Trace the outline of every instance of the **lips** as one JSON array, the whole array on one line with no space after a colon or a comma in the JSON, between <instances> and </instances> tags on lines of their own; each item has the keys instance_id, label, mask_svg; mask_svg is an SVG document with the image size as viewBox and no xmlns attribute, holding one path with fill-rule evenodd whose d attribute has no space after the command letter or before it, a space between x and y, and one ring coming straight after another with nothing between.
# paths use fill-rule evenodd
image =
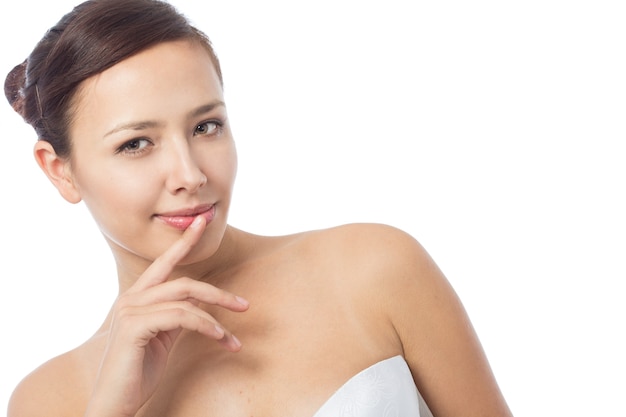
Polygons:
<instances>
[{"instance_id":1,"label":"lips","mask_svg":"<svg viewBox=\"0 0 626 417\"><path fill-rule=\"evenodd\" d=\"M186 230L197 216L203 216L208 224L212 221L215 215L215 205L203 205L189 209L185 209L169 212L157 214L154 217L167 225L180 230Z\"/></svg>"}]
</instances>

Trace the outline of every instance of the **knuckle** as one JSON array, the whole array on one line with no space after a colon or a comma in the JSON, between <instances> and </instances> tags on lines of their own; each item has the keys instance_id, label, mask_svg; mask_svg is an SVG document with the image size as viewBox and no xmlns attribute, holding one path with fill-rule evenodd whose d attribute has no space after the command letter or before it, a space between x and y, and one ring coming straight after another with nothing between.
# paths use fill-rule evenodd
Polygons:
<instances>
[{"instance_id":1,"label":"knuckle","mask_svg":"<svg viewBox=\"0 0 626 417\"><path fill-rule=\"evenodd\" d=\"M178 319L182 319L183 317L187 316L188 312L186 308L185 309L183 305L178 305L174 307L173 307L170 312L174 318Z\"/></svg>"},{"instance_id":2,"label":"knuckle","mask_svg":"<svg viewBox=\"0 0 626 417\"><path fill-rule=\"evenodd\" d=\"M188 298L192 295L193 282L190 278L182 277L172 282L172 290L174 294L177 299L184 300Z\"/></svg>"},{"instance_id":3,"label":"knuckle","mask_svg":"<svg viewBox=\"0 0 626 417\"><path fill-rule=\"evenodd\" d=\"M115 309L113 317L116 322L119 323L127 323L129 322L129 318L133 316L133 308L129 306L123 306Z\"/></svg>"},{"instance_id":4,"label":"knuckle","mask_svg":"<svg viewBox=\"0 0 626 417\"><path fill-rule=\"evenodd\" d=\"M116 318L128 316L130 311L130 306L126 305L116 304L112 311L113 317Z\"/></svg>"},{"instance_id":5,"label":"knuckle","mask_svg":"<svg viewBox=\"0 0 626 417\"><path fill-rule=\"evenodd\" d=\"M225 290L216 288L216 296L219 303L224 304L232 302L234 299L234 295Z\"/></svg>"},{"instance_id":6,"label":"knuckle","mask_svg":"<svg viewBox=\"0 0 626 417\"><path fill-rule=\"evenodd\" d=\"M193 303L187 300L184 300L179 303L179 308L185 311L189 311L194 309L195 307Z\"/></svg>"},{"instance_id":7,"label":"knuckle","mask_svg":"<svg viewBox=\"0 0 626 417\"><path fill-rule=\"evenodd\" d=\"M124 309L131 306L132 304L132 298L133 298L130 294L126 293L119 295L116 301L115 305L115 309L119 311L120 310Z\"/></svg>"},{"instance_id":8,"label":"knuckle","mask_svg":"<svg viewBox=\"0 0 626 417\"><path fill-rule=\"evenodd\" d=\"M124 308L116 311L113 317L112 316L111 327L113 333L120 334L127 334L135 332L136 322L132 313L132 310L129 306Z\"/></svg>"}]
</instances>

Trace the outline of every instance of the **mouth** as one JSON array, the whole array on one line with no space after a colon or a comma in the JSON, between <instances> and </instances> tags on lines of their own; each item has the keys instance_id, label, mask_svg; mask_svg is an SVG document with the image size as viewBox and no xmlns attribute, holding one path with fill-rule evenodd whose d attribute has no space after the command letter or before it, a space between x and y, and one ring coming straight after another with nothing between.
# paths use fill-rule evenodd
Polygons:
<instances>
[{"instance_id":1,"label":"mouth","mask_svg":"<svg viewBox=\"0 0 626 417\"><path fill-rule=\"evenodd\" d=\"M204 217L207 224L211 222L215 215L215 204L211 205L203 205L188 209L184 209L170 212L155 214L153 217L163 223L179 230L184 230L188 228L196 217L200 216Z\"/></svg>"}]
</instances>

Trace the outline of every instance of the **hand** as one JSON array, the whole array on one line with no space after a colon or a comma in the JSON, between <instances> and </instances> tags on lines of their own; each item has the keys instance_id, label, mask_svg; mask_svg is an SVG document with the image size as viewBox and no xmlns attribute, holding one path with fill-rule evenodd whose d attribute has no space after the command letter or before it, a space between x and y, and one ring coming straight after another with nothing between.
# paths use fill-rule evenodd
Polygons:
<instances>
[{"instance_id":1,"label":"hand","mask_svg":"<svg viewBox=\"0 0 626 417\"><path fill-rule=\"evenodd\" d=\"M249 305L246 301L206 283L188 278L167 281L173 269L199 240L206 225L205 220L200 215L175 243L151 264L131 288L119 296L112 309L111 324L108 340L86 416L134 416L139 409L154 393L164 371L169 354L176 339L183 329L197 332L218 341L228 350L235 352L242 346L235 337L217 323L213 317L198 307L198 303L218 305L236 312L245 311Z\"/></svg>"}]
</instances>

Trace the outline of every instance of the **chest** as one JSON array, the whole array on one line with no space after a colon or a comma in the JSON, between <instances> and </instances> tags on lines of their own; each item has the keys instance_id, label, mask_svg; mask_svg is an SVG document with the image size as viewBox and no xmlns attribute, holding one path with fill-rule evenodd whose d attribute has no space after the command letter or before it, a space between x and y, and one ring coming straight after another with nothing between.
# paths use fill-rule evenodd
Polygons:
<instances>
[{"instance_id":1,"label":"chest","mask_svg":"<svg viewBox=\"0 0 626 417\"><path fill-rule=\"evenodd\" d=\"M295 286L263 292L263 298L251 289L244 295L251 303L250 309L242 314L211 310L212 314L242 341L242 351L235 353L227 352L214 342L192 333L183 333L171 355L166 375L158 390L142 411L142 416L230 416L234 417L271 416L313 417L316 412L341 385L355 374L377 360L397 354L399 350L385 338L380 337L381 329L371 317L366 317L356 309L341 301L339 296L310 286L304 291Z\"/></svg>"},{"instance_id":2,"label":"chest","mask_svg":"<svg viewBox=\"0 0 626 417\"><path fill-rule=\"evenodd\" d=\"M238 358L221 358L221 362L217 362L214 357L204 363L195 362L192 368L189 364L175 367L163 382L155 394L142 410L142 416L166 416L170 417L217 416L247 417L256 416L292 416L312 417L319 408L342 382L333 380L332 376L323 377L307 375L307 368L295 363L292 367L286 366L288 362L276 363L269 357L264 361L261 356L240 353Z\"/></svg>"}]
</instances>

